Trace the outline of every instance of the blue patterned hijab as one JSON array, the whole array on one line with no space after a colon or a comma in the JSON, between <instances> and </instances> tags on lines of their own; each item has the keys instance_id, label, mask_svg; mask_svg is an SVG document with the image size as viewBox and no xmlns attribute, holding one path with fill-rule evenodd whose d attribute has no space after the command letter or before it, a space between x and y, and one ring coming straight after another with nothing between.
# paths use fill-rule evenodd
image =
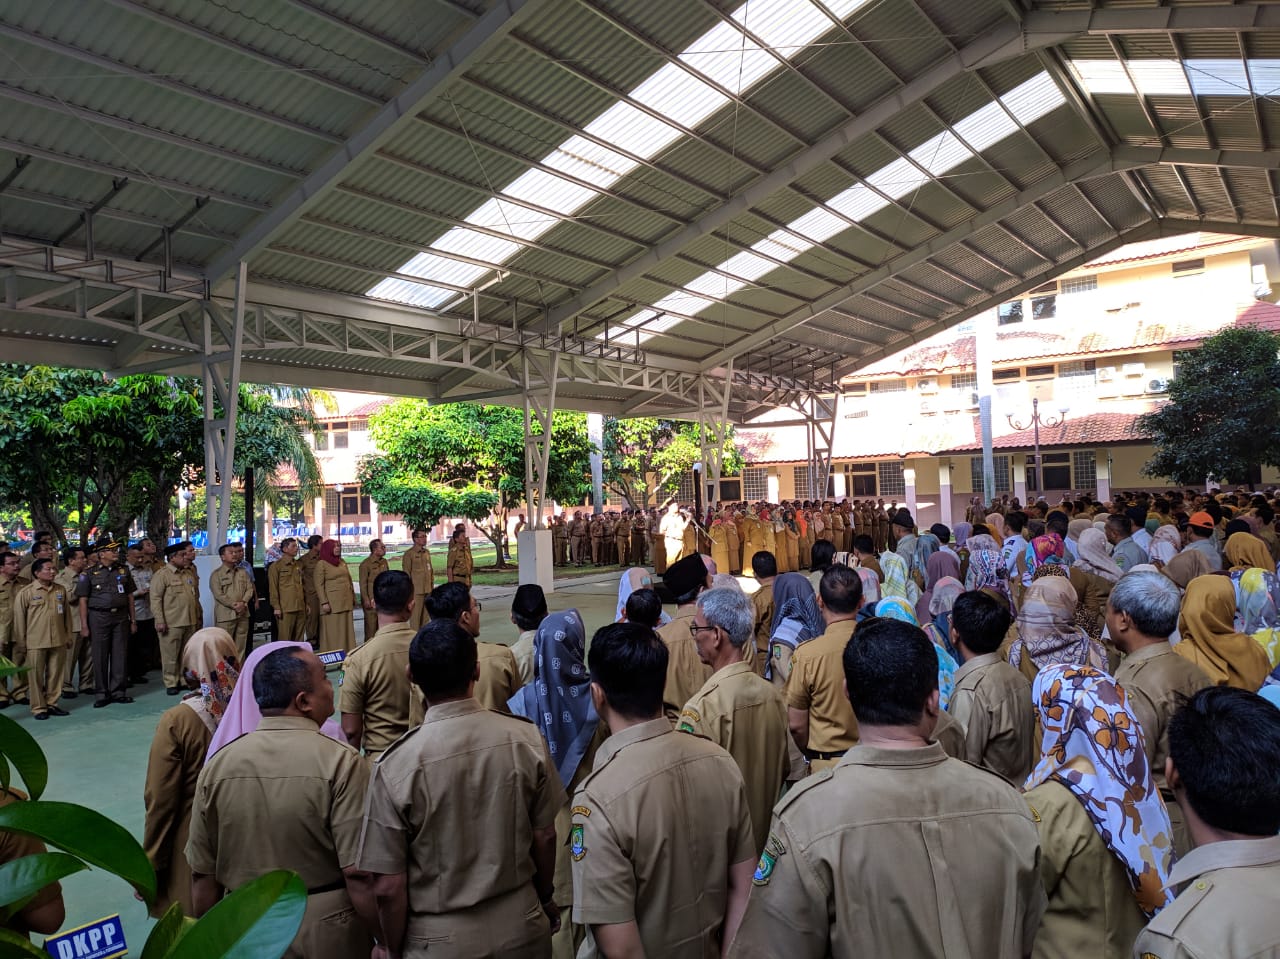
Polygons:
<instances>
[{"instance_id":1,"label":"blue patterned hijab","mask_svg":"<svg viewBox=\"0 0 1280 959\"><path fill-rule=\"evenodd\" d=\"M577 609L547 615L538 628L534 642L534 679L517 692L507 704L513 713L536 723L548 744L551 757L565 786L569 785L595 733L599 720L591 701L589 672L585 663L585 628Z\"/></svg>"}]
</instances>

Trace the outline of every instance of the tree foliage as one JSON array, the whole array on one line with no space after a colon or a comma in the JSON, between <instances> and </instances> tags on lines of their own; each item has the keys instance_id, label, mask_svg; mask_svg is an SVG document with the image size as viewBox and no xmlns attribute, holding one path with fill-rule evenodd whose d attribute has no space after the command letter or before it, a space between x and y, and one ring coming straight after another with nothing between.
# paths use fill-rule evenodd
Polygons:
<instances>
[{"instance_id":1,"label":"tree foliage","mask_svg":"<svg viewBox=\"0 0 1280 959\"><path fill-rule=\"evenodd\" d=\"M604 483L608 490L625 499L631 508L648 507L651 499L675 492L679 486L680 477L690 471L701 455L698 425L692 422L653 418L605 419L603 449ZM739 473L743 461L729 430L723 447L722 474L728 476Z\"/></svg>"},{"instance_id":2,"label":"tree foliage","mask_svg":"<svg viewBox=\"0 0 1280 959\"><path fill-rule=\"evenodd\" d=\"M1152 438L1157 452L1142 470L1148 476L1166 478L1179 485L1200 484L1209 476L1228 482L1253 482L1261 466L1280 467L1280 354L1280 336L1254 327L1229 328L1205 340L1181 362L1178 375L1170 385L1167 404L1140 418L1135 427L1138 434Z\"/></svg>"}]
</instances>

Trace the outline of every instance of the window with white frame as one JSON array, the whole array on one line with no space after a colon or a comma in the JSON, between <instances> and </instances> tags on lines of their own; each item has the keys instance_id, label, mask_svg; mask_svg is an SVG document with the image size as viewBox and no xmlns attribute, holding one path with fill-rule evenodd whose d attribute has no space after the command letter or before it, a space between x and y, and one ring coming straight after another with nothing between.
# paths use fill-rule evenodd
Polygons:
<instances>
[{"instance_id":1,"label":"window with white frame","mask_svg":"<svg viewBox=\"0 0 1280 959\"><path fill-rule=\"evenodd\" d=\"M810 498L809 478L809 466L793 466L793 498L807 499Z\"/></svg>"},{"instance_id":2,"label":"window with white frame","mask_svg":"<svg viewBox=\"0 0 1280 959\"><path fill-rule=\"evenodd\" d=\"M764 468L746 468L742 473L743 498L749 502L753 502L767 499L768 491L768 470Z\"/></svg>"},{"instance_id":3,"label":"window with white frame","mask_svg":"<svg viewBox=\"0 0 1280 959\"><path fill-rule=\"evenodd\" d=\"M977 380L976 373L959 373L951 375L950 383L952 389L961 390L976 390L977 386Z\"/></svg>"},{"instance_id":4,"label":"window with white frame","mask_svg":"<svg viewBox=\"0 0 1280 959\"><path fill-rule=\"evenodd\" d=\"M1012 492L1010 457L1006 455L1002 456L993 456L994 480L995 486L993 491L997 494ZM975 456L970 458L972 489L977 493L981 494L984 488L983 461L982 456Z\"/></svg>"},{"instance_id":5,"label":"window with white frame","mask_svg":"<svg viewBox=\"0 0 1280 959\"><path fill-rule=\"evenodd\" d=\"M870 383L870 392L875 393L902 392L907 390L907 384L905 379L894 379L874 382Z\"/></svg>"},{"instance_id":6,"label":"window with white frame","mask_svg":"<svg viewBox=\"0 0 1280 959\"><path fill-rule=\"evenodd\" d=\"M885 461L877 464L877 472L879 484L878 496L882 497L891 496L905 496L906 488L903 463L899 461Z\"/></svg>"},{"instance_id":7,"label":"window with white frame","mask_svg":"<svg viewBox=\"0 0 1280 959\"><path fill-rule=\"evenodd\" d=\"M1095 291L1097 287L1097 276L1093 274L1060 280L1060 293L1068 294Z\"/></svg>"},{"instance_id":8,"label":"window with white frame","mask_svg":"<svg viewBox=\"0 0 1280 959\"><path fill-rule=\"evenodd\" d=\"M1097 485L1096 462L1096 455L1094 450L1077 450L1072 452L1073 489L1084 491L1089 490L1095 490Z\"/></svg>"}]
</instances>

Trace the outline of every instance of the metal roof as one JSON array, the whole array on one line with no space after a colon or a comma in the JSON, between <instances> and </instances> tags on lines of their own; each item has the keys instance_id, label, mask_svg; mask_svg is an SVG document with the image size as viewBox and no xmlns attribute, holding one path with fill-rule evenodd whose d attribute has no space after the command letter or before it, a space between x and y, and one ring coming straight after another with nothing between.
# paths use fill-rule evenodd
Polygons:
<instances>
[{"instance_id":1,"label":"metal roof","mask_svg":"<svg viewBox=\"0 0 1280 959\"><path fill-rule=\"evenodd\" d=\"M1100 6L1076 0L558 0L84 0L73 5L14 0L0 12L0 358L51 358L109 369L192 369L206 347L197 311L230 307L236 263L248 262L245 377L452 399L520 400L520 351L561 354L557 404L619 413L690 413L700 379L731 380L730 416L739 421L801 392L831 390L842 377L1129 242L1202 230L1280 236L1274 140L1280 127L1280 4L1142 0Z\"/></svg>"}]
</instances>

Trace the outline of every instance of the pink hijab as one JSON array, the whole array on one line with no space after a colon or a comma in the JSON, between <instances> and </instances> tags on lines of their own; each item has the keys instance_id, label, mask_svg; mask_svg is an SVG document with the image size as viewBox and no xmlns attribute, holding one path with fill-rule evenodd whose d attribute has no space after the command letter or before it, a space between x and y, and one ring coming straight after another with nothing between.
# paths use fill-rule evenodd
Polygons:
<instances>
[{"instance_id":1,"label":"pink hijab","mask_svg":"<svg viewBox=\"0 0 1280 959\"><path fill-rule=\"evenodd\" d=\"M206 755L206 763L221 749L239 737L255 730L263 717L253 694L252 678L258 664L268 653L285 648L311 649L308 643L281 642L268 643L252 651L246 659L239 674L242 679L236 686L218 724ZM347 740L340 727L333 719L327 719L321 727L320 732L332 739L347 744Z\"/></svg>"}]
</instances>

